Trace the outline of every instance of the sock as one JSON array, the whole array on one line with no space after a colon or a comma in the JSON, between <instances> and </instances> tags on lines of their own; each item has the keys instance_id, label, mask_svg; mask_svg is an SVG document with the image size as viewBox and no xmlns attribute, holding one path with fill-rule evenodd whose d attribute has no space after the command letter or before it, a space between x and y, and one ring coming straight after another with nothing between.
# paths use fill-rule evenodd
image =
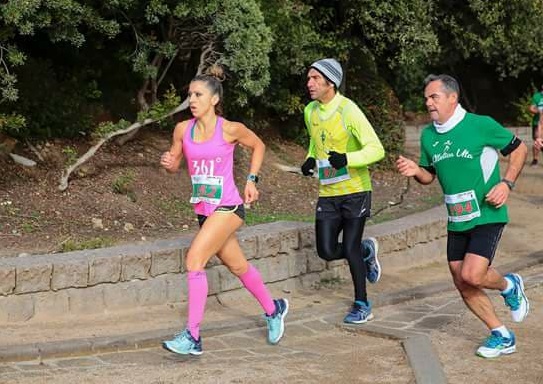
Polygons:
<instances>
[{"instance_id":1,"label":"sock","mask_svg":"<svg viewBox=\"0 0 543 384\"><path fill-rule=\"evenodd\" d=\"M239 276L240 280L247 290L255 297L262 307L267 315L270 316L274 314L275 310L275 304L269 291L265 285L259 272L254 266L250 265L247 272Z\"/></svg>"},{"instance_id":2,"label":"sock","mask_svg":"<svg viewBox=\"0 0 543 384\"><path fill-rule=\"evenodd\" d=\"M355 303L359 305L363 305L369 307L369 304L367 300L366 301L360 300L355 300Z\"/></svg>"},{"instance_id":3,"label":"sock","mask_svg":"<svg viewBox=\"0 0 543 384\"><path fill-rule=\"evenodd\" d=\"M492 332L496 331L500 333L503 337L508 338L512 337L511 336L511 335L507 328L503 325L502 326L495 328L491 330Z\"/></svg>"},{"instance_id":4,"label":"sock","mask_svg":"<svg viewBox=\"0 0 543 384\"><path fill-rule=\"evenodd\" d=\"M200 324L203 318L208 291L208 285L206 273L205 271L189 271L187 276L188 284L188 313L187 328L196 341L199 339L199 332Z\"/></svg>"},{"instance_id":5,"label":"sock","mask_svg":"<svg viewBox=\"0 0 543 384\"><path fill-rule=\"evenodd\" d=\"M507 283L507 286L501 293L505 295L506 294L514 287L514 285L513 283L509 278L505 277L504 278Z\"/></svg>"}]
</instances>

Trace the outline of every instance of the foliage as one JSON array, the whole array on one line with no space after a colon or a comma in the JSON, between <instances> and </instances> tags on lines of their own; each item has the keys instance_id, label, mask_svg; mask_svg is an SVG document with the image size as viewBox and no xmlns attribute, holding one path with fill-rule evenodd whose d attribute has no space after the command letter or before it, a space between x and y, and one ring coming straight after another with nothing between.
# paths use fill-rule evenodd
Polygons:
<instances>
[{"instance_id":1,"label":"foliage","mask_svg":"<svg viewBox=\"0 0 543 384\"><path fill-rule=\"evenodd\" d=\"M113 193L125 195L133 202L136 202L136 197L133 184L135 180L135 176L134 173L129 171L120 175L113 181L112 186Z\"/></svg>"},{"instance_id":2,"label":"foliage","mask_svg":"<svg viewBox=\"0 0 543 384\"><path fill-rule=\"evenodd\" d=\"M61 244L61 252L67 252L79 250L92 249L104 248L112 246L114 243L114 239L107 237L98 237L89 239L77 241L79 240L68 239Z\"/></svg>"},{"instance_id":3,"label":"foliage","mask_svg":"<svg viewBox=\"0 0 543 384\"><path fill-rule=\"evenodd\" d=\"M533 86L528 90L516 101L512 102L513 107L516 109L516 116L517 114L516 124L524 126L531 126L533 115L529 110L529 108L532 103L532 97L537 88Z\"/></svg>"},{"instance_id":4,"label":"foliage","mask_svg":"<svg viewBox=\"0 0 543 384\"><path fill-rule=\"evenodd\" d=\"M65 155L66 159L65 161L67 165L69 165L75 163L78 157L78 153L76 149L71 146L67 146L62 149L62 153Z\"/></svg>"}]
</instances>

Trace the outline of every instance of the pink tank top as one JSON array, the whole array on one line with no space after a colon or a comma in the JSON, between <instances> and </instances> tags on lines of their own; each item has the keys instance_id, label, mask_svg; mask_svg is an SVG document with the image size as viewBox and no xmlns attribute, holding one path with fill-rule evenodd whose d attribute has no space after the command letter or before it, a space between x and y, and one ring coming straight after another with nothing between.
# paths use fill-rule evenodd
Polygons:
<instances>
[{"instance_id":1,"label":"pink tank top","mask_svg":"<svg viewBox=\"0 0 543 384\"><path fill-rule=\"evenodd\" d=\"M192 137L196 124L196 120L192 119L184 134L183 141L183 153L186 159L188 169L192 182L192 193L190 202L194 204L195 213L206 216L211 215L217 207L239 205L243 203L233 178L233 156L235 145L224 140L223 135L223 118L218 117L213 136L204 142L194 142Z\"/></svg>"}]
</instances>

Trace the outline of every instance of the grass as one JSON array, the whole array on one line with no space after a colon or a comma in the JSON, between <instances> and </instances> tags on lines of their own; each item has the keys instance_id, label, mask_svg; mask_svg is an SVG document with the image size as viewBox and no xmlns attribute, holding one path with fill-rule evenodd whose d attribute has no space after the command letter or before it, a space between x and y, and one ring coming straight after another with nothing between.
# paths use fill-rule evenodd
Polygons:
<instances>
[{"instance_id":1,"label":"grass","mask_svg":"<svg viewBox=\"0 0 543 384\"><path fill-rule=\"evenodd\" d=\"M66 252L89 249L93 249L109 247L114 245L115 241L113 239L106 237L98 237L79 241L75 240L69 239L65 241L61 244L61 251Z\"/></svg>"},{"instance_id":2,"label":"grass","mask_svg":"<svg viewBox=\"0 0 543 384\"><path fill-rule=\"evenodd\" d=\"M194 215L193 208L191 203L174 198L168 199L160 199L155 202L157 206L161 211L169 214L173 216L186 215Z\"/></svg>"},{"instance_id":3,"label":"grass","mask_svg":"<svg viewBox=\"0 0 543 384\"><path fill-rule=\"evenodd\" d=\"M266 223L278 221L291 221L314 222L314 216L301 216L289 213L270 213L260 212L253 210L246 210L246 217L245 221L247 225L253 225Z\"/></svg>"}]
</instances>

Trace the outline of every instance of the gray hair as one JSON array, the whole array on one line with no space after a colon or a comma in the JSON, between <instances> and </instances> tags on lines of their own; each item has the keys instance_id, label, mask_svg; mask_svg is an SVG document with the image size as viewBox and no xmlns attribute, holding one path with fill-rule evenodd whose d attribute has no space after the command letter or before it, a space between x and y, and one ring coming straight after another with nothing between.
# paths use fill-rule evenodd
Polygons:
<instances>
[{"instance_id":1,"label":"gray hair","mask_svg":"<svg viewBox=\"0 0 543 384\"><path fill-rule=\"evenodd\" d=\"M460 97L460 88L458 83L456 79L449 75L445 74L433 75L435 74L429 74L424 80L424 88L431 82L436 81L441 81L442 85L443 91L448 94L453 93L457 93Z\"/></svg>"}]
</instances>

